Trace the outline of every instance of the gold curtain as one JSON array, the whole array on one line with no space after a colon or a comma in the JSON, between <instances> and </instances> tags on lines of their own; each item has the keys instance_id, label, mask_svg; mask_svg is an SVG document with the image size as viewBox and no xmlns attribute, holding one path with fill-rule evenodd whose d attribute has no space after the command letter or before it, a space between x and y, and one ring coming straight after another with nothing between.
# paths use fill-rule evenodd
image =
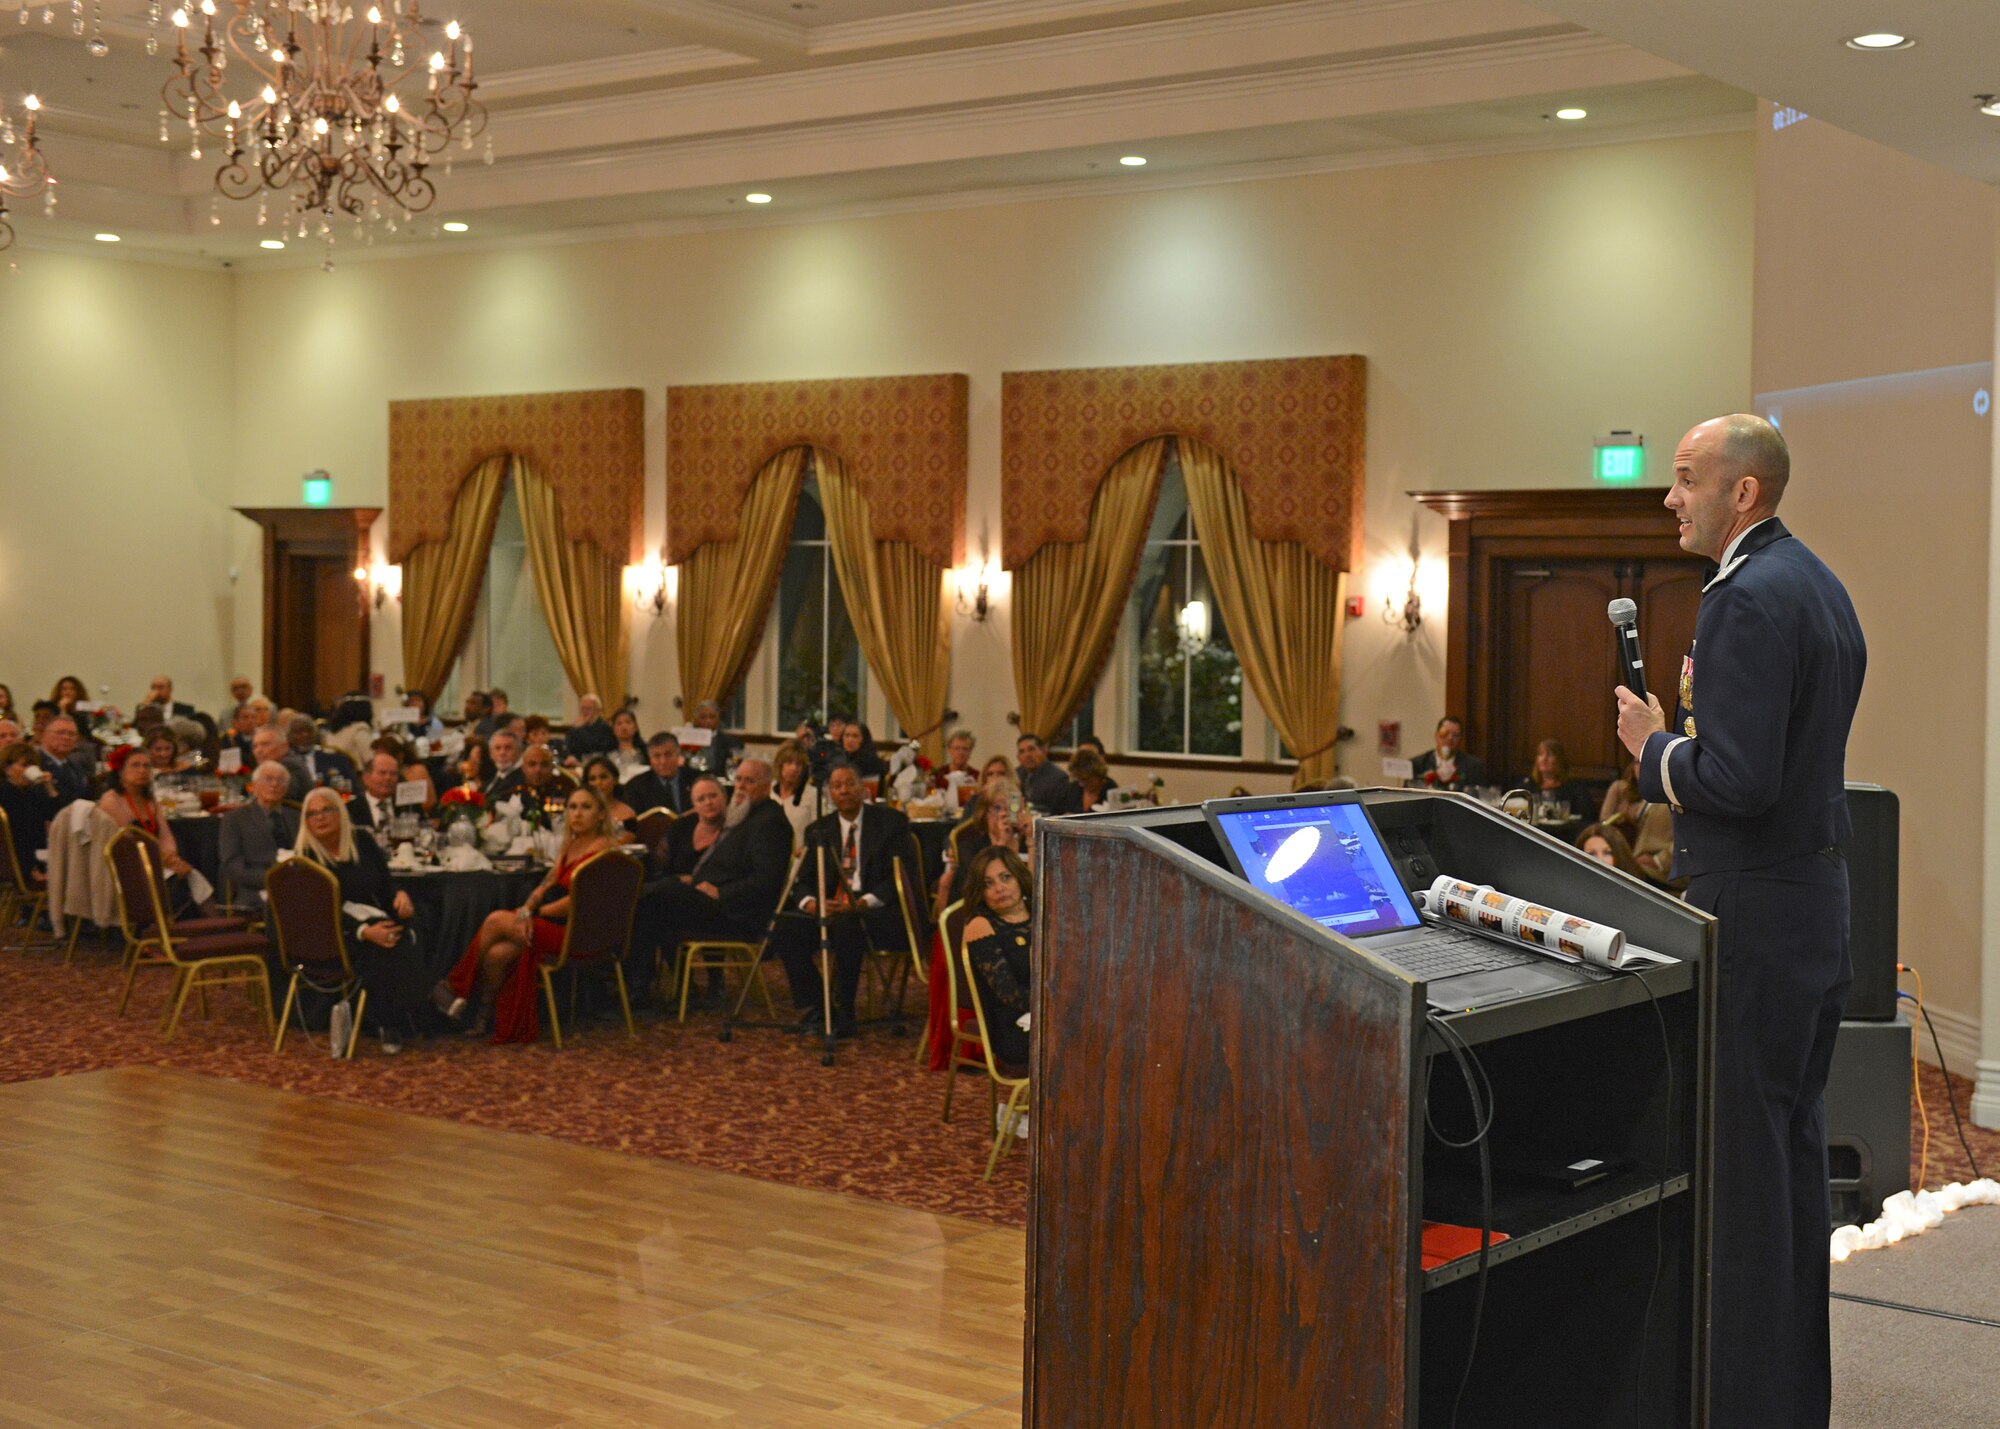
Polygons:
<instances>
[{"instance_id":1,"label":"gold curtain","mask_svg":"<svg viewBox=\"0 0 2000 1429\"><path fill-rule=\"evenodd\" d=\"M837 577L869 669L882 683L892 711L903 728L921 739L925 753L935 760L940 754L949 675L948 574L907 542L875 542L866 498L834 453L816 447L813 452L819 493L826 515L827 536Z\"/></svg>"},{"instance_id":2,"label":"gold curtain","mask_svg":"<svg viewBox=\"0 0 2000 1429\"><path fill-rule=\"evenodd\" d=\"M766 463L745 495L735 538L701 545L680 568L677 633L680 681L684 706L691 711L701 700L726 700L757 644L787 548L808 447L788 447Z\"/></svg>"},{"instance_id":3,"label":"gold curtain","mask_svg":"<svg viewBox=\"0 0 2000 1429\"><path fill-rule=\"evenodd\" d=\"M520 458L512 458L511 467L536 589L566 676L576 692L597 694L607 708L615 709L625 702L628 648L622 562L590 540L566 540L556 487L534 474Z\"/></svg>"},{"instance_id":4,"label":"gold curtain","mask_svg":"<svg viewBox=\"0 0 2000 1429\"><path fill-rule=\"evenodd\" d=\"M1084 699L1114 638L1157 499L1164 459L1171 438L1159 437L1127 450L1106 475L1093 501L1088 537L1082 542L1047 543L1013 573L1013 661L1021 729L1052 740Z\"/></svg>"},{"instance_id":5,"label":"gold curtain","mask_svg":"<svg viewBox=\"0 0 2000 1429\"><path fill-rule=\"evenodd\" d=\"M511 458L500 456L484 461L466 478L456 497L447 538L415 547L404 561L404 598L402 606L403 679L406 688L422 691L430 703L436 701L466 638L486 571L489 550Z\"/></svg>"},{"instance_id":6,"label":"gold curtain","mask_svg":"<svg viewBox=\"0 0 2000 1429\"><path fill-rule=\"evenodd\" d=\"M1202 444L1182 438L1178 447L1194 528L1226 628L1250 686L1287 745L1301 760L1295 784L1320 783L1333 774L1339 719L1340 659L1345 578L1296 543L1265 542L1251 534L1243 491L1220 454Z\"/></svg>"}]
</instances>

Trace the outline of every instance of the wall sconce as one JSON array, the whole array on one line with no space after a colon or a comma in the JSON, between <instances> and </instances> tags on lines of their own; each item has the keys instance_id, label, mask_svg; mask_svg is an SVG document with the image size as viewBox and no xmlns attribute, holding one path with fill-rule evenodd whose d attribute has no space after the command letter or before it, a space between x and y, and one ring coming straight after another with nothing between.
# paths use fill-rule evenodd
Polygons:
<instances>
[{"instance_id":1,"label":"wall sconce","mask_svg":"<svg viewBox=\"0 0 2000 1429\"><path fill-rule=\"evenodd\" d=\"M960 568L956 573L955 609L959 615L969 617L977 622L985 622L990 612L993 587L998 583L999 573L997 563L990 557L979 564Z\"/></svg>"},{"instance_id":2,"label":"wall sconce","mask_svg":"<svg viewBox=\"0 0 2000 1429\"><path fill-rule=\"evenodd\" d=\"M1419 562L1412 558L1407 588L1398 610L1395 594L1385 595L1381 615L1383 622L1392 628L1399 628L1406 634L1414 634L1422 626L1422 601L1418 586Z\"/></svg>"},{"instance_id":3,"label":"wall sconce","mask_svg":"<svg viewBox=\"0 0 2000 1429\"><path fill-rule=\"evenodd\" d=\"M1185 657L1192 657L1208 645L1211 633L1210 614L1206 603L1200 600L1189 600L1176 615L1177 647Z\"/></svg>"},{"instance_id":4,"label":"wall sconce","mask_svg":"<svg viewBox=\"0 0 2000 1429\"><path fill-rule=\"evenodd\" d=\"M403 572L400 566L377 562L371 567L357 567L353 575L365 599L372 591L372 603L375 610L381 611L389 599L401 600Z\"/></svg>"},{"instance_id":5,"label":"wall sconce","mask_svg":"<svg viewBox=\"0 0 2000 1429\"><path fill-rule=\"evenodd\" d=\"M675 595L677 586L677 567L666 565L661 556L653 555L638 565L627 567L627 577L633 592L634 610L660 618Z\"/></svg>"}]
</instances>

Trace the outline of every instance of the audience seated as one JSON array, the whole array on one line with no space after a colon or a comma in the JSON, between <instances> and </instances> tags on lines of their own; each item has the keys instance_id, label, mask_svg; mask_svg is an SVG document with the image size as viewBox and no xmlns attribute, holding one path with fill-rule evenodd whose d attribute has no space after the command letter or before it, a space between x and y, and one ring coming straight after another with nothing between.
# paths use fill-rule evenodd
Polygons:
<instances>
[{"instance_id":1,"label":"audience seated","mask_svg":"<svg viewBox=\"0 0 2000 1429\"><path fill-rule=\"evenodd\" d=\"M1463 721L1452 715L1445 715L1438 723L1434 732L1434 747L1412 760L1412 775L1415 782L1436 788L1461 789L1486 786L1490 783L1484 761L1463 750Z\"/></svg>"},{"instance_id":2,"label":"audience seated","mask_svg":"<svg viewBox=\"0 0 2000 1429\"><path fill-rule=\"evenodd\" d=\"M999 778L1018 786L1013 765L1004 755L997 754L992 756L980 767L979 785L982 790Z\"/></svg>"},{"instance_id":3,"label":"audience seated","mask_svg":"<svg viewBox=\"0 0 2000 1429\"><path fill-rule=\"evenodd\" d=\"M19 722L20 716L15 706L14 699L10 687L4 684L0 684L0 719L9 720Z\"/></svg>"},{"instance_id":4,"label":"audience seated","mask_svg":"<svg viewBox=\"0 0 2000 1429\"><path fill-rule=\"evenodd\" d=\"M713 738L705 751L697 751L694 761L700 768L718 775L726 775L732 762L741 757L743 752L742 742L722 728L722 714L720 704L711 698L696 703L691 716L691 723L696 728L711 731Z\"/></svg>"},{"instance_id":5,"label":"audience seated","mask_svg":"<svg viewBox=\"0 0 2000 1429\"><path fill-rule=\"evenodd\" d=\"M11 717L0 716L0 745L10 744L18 742L28 742L26 733L19 721Z\"/></svg>"},{"instance_id":6,"label":"audience seated","mask_svg":"<svg viewBox=\"0 0 2000 1429\"><path fill-rule=\"evenodd\" d=\"M880 779L886 774L886 766L866 725L857 721L844 724L834 762L852 767L864 779Z\"/></svg>"},{"instance_id":7,"label":"audience seated","mask_svg":"<svg viewBox=\"0 0 2000 1429\"><path fill-rule=\"evenodd\" d=\"M1094 811L1102 802L1106 791L1111 785L1108 767L1101 752L1086 746L1080 746L1072 756L1069 771L1072 793L1066 812L1077 813Z\"/></svg>"},{"instance_id":8,"label":"audience seated","mask_svg":"<svg viewBox=\"0 0 2000 1429\"><path fill-rule=\"evenodd\" d=\"M935 773L935 782L942 788L952 783L952 776L957 775L975 785L979 782L979 774L971 762L977 739L970 729L960 728L953 731L947 740L945 762Z\"/></svg>"},{"instance_id":9,"label":"audience seated","mask_svg":"<svg viewBox=\"0 0 2000 1429\"><path fill-rule=\"evenodd\" d=\"M851 910L858 915L829 918L826 933L836 961L832 998L836 1036L854 1035L854 1008L861 965L868 947L904 947L906 938L895 885L894 864L910 854L909 822L901 812L882 804L866 803L860 774L851 766L836 765L829 775L826 790L834 810L808 827L804 862L792 890L790 906L804 916L780 919L772 939L785 965L802 1032L820 1024L824 986L814 961L818 947L817 896L823 869L831 911Z\"/></svg>"},{"instance_id":10,"label":"audience seated","mask_svg":"<svg viewBox=\"0 0 2000 1429\"><path fill-rule=\"evenodd\" d=\"M285 735L274 724L258 727L251 739L252 756L248 763L253 768L268 762L277 762L287 769L290 782L287 797L294 803L301 802L312 785L304 763L293 755Z\"/></svg>"},{"instance_id":11,"label":"audience seated","mask_svg":"<svg viewBox=\"0 0 2000 1429\"><path fill-rule=\"evenodd\" d=\"M500 729L508 727L516 717L511 713L507 692L496 687L485 692L485 712L475 732L490 737Z\"/></svg>"},{"instance_id":12,"label":"audience seated","mask_svg":"<svg viewBox=\"0 0 2000 1429\"><path fill-rule=\"evenodd\" d=\"M583 770L583 782L598 791L604 798L612 820L621 832L630 833L636 824L637 812L619 797L619 782L616 767L608 756L598 755L589 759Z\"/></svg>"},{"instance_id":13,"label":"audience seated","mask_svg":"<svg viewBox=\"0 0 2000 1429\"><path fill-rule=\"evenodd\" d=\"M531 714L524 717L522 724L524 744L523 755L529 749L537 746L549 748L555 753L558 749L558 743L555 737L553 725L546 717L539 714Z\"/></svg>"},{"instance_id":14,"label":"audience seated","mask_svg":"<svg viewBox=\"0 0 2000 1429\"><path fill-rule=\"evenodd\" d=\"M519 909L496 911L487 917L473 942L431 996L449 1018L464 1025L469 1035L484 1035L490 1027L495 1043L535 1040L539 1034L537 969L542 959L553 956L561 949L569 903L568 887L576 869L591 857L616 847L605 802L596 791L585 787L570 792L565 807L565 838L557 863Z\"/></svg>"},{"instance_id":15,"label":"audience seated","mask_svg":"<svg viewBox=\"0 0 2000 1429\"><path fill-rule=\"evenodd\" d=\"M233 716L234 712L252 698L255 692L253 683L247 676L239 675L231 679L229 686L230 698L224 711Z\"/></svg>"},{"instance_id":16,"label":"audience seated","mask_svg":"<svg viewBox=\"0 0 2000 1429\"><path fill-rule=\"evenodd\" d=\"M1028 803L1038 814L1061 814L1067 810L1072 798L1072 783L1063 771L1049 762L1045 743L1039 735L1024 731L1017 739L1018 777L1022 792Z\"/></svg>"},{"instance_id":17,"label":"audience seated","mask_svg":"<svg viewBox=\"0 0 2000 1429\"><path fill-rule=\"evenodd\" d=\"M258 712L251 703L245 702L237 706L232 715L231 728L223 736L221 748L236 750L243 769L247 770L253 767L253 737L260 726Z\"/></svg>"},{"instance_id":18,"label":"audience seated","mask_svg":"<svg viewBox=\"0 0 2000 1429\"><path fill-rule=\"evenodd\" d=\"M547 808L565 803L577 786L576 778L557 766L554 750L546 742L529 744L522 755L520 765L512 776L501 776L488 802L516 797L521 799L524 813L535 803Z\"/></svg>"},{"instance_id":19,"label":"audience seated","mask_svg":"<svg viewBox=\"0 0 2000 1429\"><path fill-rule=\"evenodd\" d=\"M36 762L34 748L16 737L0 748L0 807L5 809L20 870L37 883L46 883L46 875L37 856L47 845L48 824L60 807L49 775Z\"/></svg>"},{"instance_id":20,"label":"audience seated","mask_svg":"<svg viewBox=\"0 0 2000 1429\"><path fill-rule=\"evenodd\" d=\"M460 783L476 790L483 794L496 776L495 770L486 739L475 734L467 736L456 770Z\"/></svg>"},{"instance_id":21,"label":"audience seated","mask_svg":"<svg viewBox=\"0 0 2000 1429\"><path fill-rule=\"evenodd\" d=\"M486 738L491 765L491 772L482 789L489 806L493 803L503 785L518 785L523 742L512 729L503 727L495 730Z\"/></svg>"},{"instance_id":22,"label":"audience seated","mask_svg":"<svg viewBox=\"0 0 2000 1429\"><path fill-rule=\"evenodd\" d=\"M190 762L183 753L180 742L171 728L163 724L155 726L145 739L144 746L152 761L155 776L181 772L189 767Z\"/></svg>"},{"instance_id":23,"label":"audience seated","mask_svg":"<svg viewBox=\"0 0 2000 1429\"><path fill-rule=\"evenodd\" d=\"M437 740L445 733L443 722L435 715L430 697L421 690L406 690L404 694L405 708L416 711L414 718L398 719L393 726L404 739L413 742L418 739Z\"/></svg>"},{"instance_id":24,"label":"audience seated","mask_svg":"<svg viewBox=\"0 0 2000 1429\"><path fill-rule=\"evenodd\" d=\"M1635 861L1644 876L1657 883L1670 885L1673 851L1673 822L1671 809L1665 804L1648 802L1640 792L1638 764L1627 764L1623 777L1608 788L1599 813L1601 824L1618 828L1630 844Z\"/></svg>"},{"instance_id":25,"label":"audience seated","mask_svg":"<svg viewBox=\"0 0 2000 1429\"><path fill-rule=\"evenodd\" d=\"M427 994L429 979L411 924L417 913L408 893L394 889L385 855L373 839L356 839L344 802L336 791L320 787L307 794L294 849L298 856L319 863L335 875L339 885L341 928L351 965L367 996L364 1020L380 1034L384 1052L397 1052Z\"/></svg>"},{"instance_id":26,"label":"audience seated","mask_svg":"<svg viewBox=\"0 0 2000 1429\"><path fill-rule=\"evenodd\" d=\"M192 705L174 700L174 683L168 675L156 675L151 681L145 703L158 707L164 719L191 718L197 712Z\"/></svg>"},{"instance_id":27,"label":"audience seated","mask_svg":"<svg viewBox=\"0 0 2000 1429\"><path fill-rule=\"evenodd\" d=\"M488 723L491 713L491 702L486 692L472 689L463 698L461 713L461 726L468 736L477 735L483 738L492 733Z\"/></svg>"},{"instance_id":28,"label":"audience seated","mask_svg":"<svg viewBox=\"0 0 2000 1429\"><path fill-rule=\"evenodd\" d=\"M354 827L378 832L385 837L395 813L395 793L402 776L402 764L396 753L386 750L375 750L369 756L360 778L361 787L356 793L348 809L348 816Z\"/></svg>"},{"instance_id":29,"label":"audience seated","mask_svg":"<svg viewBox=\"0 0 2000 1429\"><path fill-rule=\"evenodd\" d=\"M97 807L117 826L135 825L154 838L158 846L162 874L169 882L169 892L178 913L206 901L212 890L180 852L169 822L163 815L155 799L152 786L153 770L150 756L143 747L118 746L109 764L117 783L98 800Z\"/></svg>"},{"instance_id":30,"label":"audience seated","mask_svg":"<svg viewBox=\"0 0 2000 1429\"><path fill-rule=\"evenodd\" d=\"M630 708L619 710L609 721L614 744L606 754L612 761L622 783L645 771L649 766L647 747L636 716Z\"/></svg>"},{"instance_id":31,"label":"audience seated","mask_svg":"<svg viewBox=\"0 0 2000 1429\"><path fill-rule=\"evenodd\" d=\"M678 815L686 813L691 807L691 796L694 773L683 765L681 747L673 734L663 731L653 735L646 743L650 769L631 778L621 787L620 796L625 803L642 815L656 808L665 808Z\"/></svg>"},{"instance_id":32,"label":"audience seated","mask_svg":"<svg viewBox=\"0 0 2000 1429\"><path fill-rule=\"evenodd\" d=\"M964 926L965 949L977 982L995 1061L1010 1075L1021 1075L1028 1061L1030 1033L1020 1025L1029 1012L1032 980L1032 878L1025 863L1009 849L996 847L983 850L968 867L971 914Z\"/></svg>"},{"instance_id":33,"label":"audience seated","mask_svg":"<svg viewBox=\"0 0 2000 1429\"><path fill-rule=\"evenodd\" d=\"M969 817L952 831L945 848L945 867L936 890L936 910L967 897L969 871L978 854L991 847L1004 847L1026 860L1032 819L1011 782L996 781L972 804Z\"/></svg>"},{"instance_id":34,"label":"audience seated","mask_svg":"<svg viewBox=\"0 0 2000 1429\"><path fill-rule=\"evenodd\" d=\"M353 759L341 751L322 747L319 742L319 728L311 717L296 713L290 720L287 733L291 757L304 772L308 783L312 785L326 784L338 789L351 787L356 771Z\"/></svg>"},{"instance_id":35,"label":"audience seated","mask_svg":"<svg viewBox=\"0 0 2000 1429\"><path fill-rule=\"evenodd\" d=\"M95 762L80 750L75 718L67 714L55 714L50 717L39 732L38 764L50 778L59 809L76 800L89 798L91 791L91 771Z\"/></svg>"},{"instance_id":36,"label":"audience seated","mask_svg":"<svg viewBox=\"0 0 2000 1429\"><path fill-rule=\"evenodd\" d=\"M774 773L774 798L792 829L794 851L804 848L805 829L819 816L822 800L812 784L809 755L797 740L787 740L778 747L771 762Z\"/></svg>"},{"instance_id":37,"label":"audience seated","mask_svg":"<svg viewBox=\"0 0 2000 1429\"><path fill-rule=\"evenodd\" d=\"M1593 822L1578 835L1577 845L1580 851L1606 865L1640 879L1646 877L1632 854L1631 847L1619 827Z\"/></svg>"},{"instance_id":38,"label":"audience seated","mask_svg":"<svg viewBox=\"0 0 2000 1429\"><path fill-rule=\"evenodd\" d=\"M89 700L87 688L79 677L67 675L58 679L53 687L49 698L56 707L57 712L70 716L77 721L80 734L88 734L88 722L76 706Z\"/></svg>"},{"instance_id":39,"label":"audience seated","mask_svg":"<svg viewBox=\"0 0 2000 1429\"><path fill-rule=\"evenodd\" d=\"M219 870L225 882L233 888L236 902L254 904L263 897L264 874L277 862L279 851L293 848L299 836L299 813L285 805L293 774L283 764L272 761L256 766L248 785L250 800L222 817L219 826Z\"/></svg>"},{"instance_id":40,"label":"audience seated","mask_svg":"<svg viewBox=\"0 0 2000 1429\"><path fill-rule=\"evenodd\" d=\"M1520 785L1536 797L1559 801L1574 817L1585 819L1591 818L1596 801L1585 786L1571 777L1564 746L1557 739L1545 738L1538 743L1533 766L1523 777Z\"/></svg>"},{"instance_id":41,"label":"audience seated","mask_svg":"<svg viewBox=\"0 0 2000 1429\"><path fill-rule=\"evenodd\" d=\"M565 734L563 744L565 755L579 762L596 755L608 754L617 748L617 738L610 725L603 717L602 701L594 693L579 696L578 717Z\"/></svg>"}]
</instances>

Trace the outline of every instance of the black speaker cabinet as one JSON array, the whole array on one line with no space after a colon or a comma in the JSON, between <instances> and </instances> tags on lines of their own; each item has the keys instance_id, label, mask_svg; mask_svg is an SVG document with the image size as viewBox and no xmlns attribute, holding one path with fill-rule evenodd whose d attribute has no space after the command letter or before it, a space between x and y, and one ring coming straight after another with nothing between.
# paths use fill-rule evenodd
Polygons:
<instances>
[{"instance_id":1,"label":"black speaker cabinet","mask_svg":"<svg viewBox=\"0 0 2000 1429\"><path fill-rule=\"evenodd\" d=\"M1904 1022L1865 1022L1848 1020L1840 1025L1825 1095L1825 1106L1834 1225L1863 1224L1876 1218L1885 1197L1910 1187L1912 1028Z\"/></svg>"},{"instance_id":2,"label":"black speaker cabinet","mask_svg":"<svg viewBox=\"0 0 2000 1429\"><path fill-rule=\"evenodd\" d=\"M1853 978L1844 1015L1850 1021L1893 1021L1896 1015L1898 937L1899 802L1894 793L1874 784L1848 783L1846 789L1854 834L1844 847L1851 892L1851 946Z\"/></svg>"}]
</instances>

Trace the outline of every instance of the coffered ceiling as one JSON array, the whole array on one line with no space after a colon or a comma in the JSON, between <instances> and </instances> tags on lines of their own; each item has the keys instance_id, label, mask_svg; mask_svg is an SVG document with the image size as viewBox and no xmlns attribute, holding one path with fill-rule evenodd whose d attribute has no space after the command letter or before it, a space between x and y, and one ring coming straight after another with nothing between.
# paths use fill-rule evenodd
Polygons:
<instances>
[{"instance_id":1,"label":"coffered ceiling","mask_svg":"<svg viewBox=\"0 0 2000 1429\"><path fill-rule=\"evenodd\" d=\"M427 24L457 17L474 36L497 162L458 154L428 222L388 243L552 238L747 223L1223 179L1519 148L1745 127L1753 106L1749 94L1512 0L906 0L433 0ZM72 33L72 0L58 2L45 25L41 0L0 0L0 95L12 105L31 87L44 101L44 150L62 185L58 220L17 215L22 245L69 245L114 228L132 249L185 261L286 262L302 255L259 253L253 206L213 199L214 158L188 159L183 138L160 142L160 88L172 68L166 54L146 56L146 0L101 0L108 53L94 59L86 47L98 0L84 0L85 35ZM435 219L470 224L464 236L437 240ZM1590 111L1575 124L1549 117L1567 103ZM750 190L774 196L760 209L743 203Z\"/></svg>"}]
</instances>

